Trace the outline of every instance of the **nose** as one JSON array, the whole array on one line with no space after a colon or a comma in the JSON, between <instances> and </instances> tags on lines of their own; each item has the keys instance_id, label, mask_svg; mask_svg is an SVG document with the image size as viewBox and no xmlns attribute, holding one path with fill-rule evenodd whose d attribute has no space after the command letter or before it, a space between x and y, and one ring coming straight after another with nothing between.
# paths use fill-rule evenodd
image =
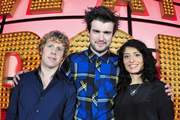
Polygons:
<instances>
[{"instance_id":1,"label":"nose","mask_svg":"<svg viewBox=\"0 0 180 120\"><path fill-rule=\"evenodd\" d=\"M99 36L99 40L104 40L104 37L102 32Z\"/></svg>"},{"instance_id":2,"label":"nose","mask_svg":"<svg viewBox=\"0 0 180 120\"><path fill-rule=\"evenodd\" d=\"M129 60L131 63L134 62L134 57L131 56Z\"/></svg>"},{"instance_id":3,"label":"nose","mask_svg":"<svg viewBox=\"0 0 180 120\"><path fill-rule=\"evenodd\" d=\"M51 49L51 54L55 55L56 53L56 49L54 48Z\"/></svg>"}]
</instances>

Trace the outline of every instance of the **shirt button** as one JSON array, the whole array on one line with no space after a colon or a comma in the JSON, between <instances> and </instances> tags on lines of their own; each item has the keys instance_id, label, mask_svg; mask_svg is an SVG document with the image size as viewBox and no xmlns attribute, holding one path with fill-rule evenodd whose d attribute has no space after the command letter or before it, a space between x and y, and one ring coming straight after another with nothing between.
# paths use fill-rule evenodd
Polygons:
<instances>
[{"instance_id":1,"label":"shirt button","mask_svg":"<svg viewBox=\"0 0 180 120\"><path fill-rule=\"evenodd\" d=\"M39 98L42 100L43 98L44 97Z\"/></svg>"},{"instance_id":2,"label":"shirt button","mask_svg":"<svg viewBox=\"0 0 180 120\"><path fill-rule=\"evenodd\" d=\"M40 110L36 110L37 114L39 111Z\"/></svg>"}]
</instances>

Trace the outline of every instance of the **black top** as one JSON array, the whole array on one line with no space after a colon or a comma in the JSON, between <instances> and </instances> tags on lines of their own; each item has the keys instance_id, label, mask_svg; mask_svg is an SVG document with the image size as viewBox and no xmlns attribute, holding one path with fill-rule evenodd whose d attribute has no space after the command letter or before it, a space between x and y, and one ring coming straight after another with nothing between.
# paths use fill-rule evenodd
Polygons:
<instances>
[{"instance_id":1,"label":"black top","mask_svg":"<svg viewBox=\"0 0 180 120\"><path fill-rule=\"evenodd\" d=\"M158 80L156 80L156 81L152 83L148 82L141 84L141 86L140 87L139 84L130 85L124 92L119 92L116 99L115 106L115 116L116 120L174 120L174 113L173 102L172 102L170 97L165 93L165 89L164 86L165 84ZM130 89L132 90L137 88L139 85L138 91L137 89L137 94L133 96L130 95Z\"/></svg>"}]
</instances>

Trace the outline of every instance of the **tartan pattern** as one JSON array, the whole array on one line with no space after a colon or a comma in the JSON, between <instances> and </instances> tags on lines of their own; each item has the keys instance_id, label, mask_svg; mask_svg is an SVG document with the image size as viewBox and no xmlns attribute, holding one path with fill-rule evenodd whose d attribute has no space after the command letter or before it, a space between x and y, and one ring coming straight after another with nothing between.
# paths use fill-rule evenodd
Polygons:
<instances>
[{"instance_id":1,"label":"tartan pattern","mask_svg":"<svg viewBox=\"0 0 180 120\"><path fill-rule=\"evenodd\" d=\"M100 57L100 63L95 60L99 57L93 53L90 49L89 49L79 53L74 53L68 56L61 67L61 69L71 81L73 81L77 89L77 99L76 110L75 114L74 119L81 120L83 119L90 120L94 119L99 120L105 120L114 119L114 113L112 107L114 103L113 100L116 95L117 90L116 86L118 82L118 77L120 70L118 66L118 57L114 54L110 52L108 52L104 55ZM100 71L98 70L100 67Z\"/></svg>"},{"instance_id":2,"label":"tartan pattern","mask_svg":"<svg viewBox=\"0 0 180 120\"><path fill-rule=\"evenodd\" d=\"M97 70L100 72L101 62L102 64L102 59L99 57L97 57L95 62Z\"/></svg>"}]
</instances>

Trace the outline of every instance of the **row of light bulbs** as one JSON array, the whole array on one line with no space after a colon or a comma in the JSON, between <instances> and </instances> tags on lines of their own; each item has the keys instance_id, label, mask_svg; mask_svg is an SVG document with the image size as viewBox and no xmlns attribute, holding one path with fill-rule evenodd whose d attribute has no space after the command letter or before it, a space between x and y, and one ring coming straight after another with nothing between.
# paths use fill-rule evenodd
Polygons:
<instances>
[{"instance_id":1,"label":"row of light bulbs","mask_svg":"<svg viewBox=\"0 0 180 120\"><path fill-rule=\"evenodd\" d=\"M7 108L9 104L9 100L10 92L11 88L10 87L2 86L1 85L0 92L1 92L0 95L0 105L1 109L7 109Z\"/></svg>"},{"instance_id":2,"label":"row of light bulbs","mask_svg":"<svg viewBox=\"0 0 180 120\"><path fill-rule=\"evenodd\" d=\"M61 8L63 4L63 1L61 0L50 0L46 1L38 0L40 1L36 0L32 0L30 7L30 11L33 10L39 9L39 10L43 9L42 10L44 9L55 8ZM60 10L59 12L61 12Z\"/></svg>"},{"instance_id":3,"label":"row of light bulbs","mask_svg":"<svg viewBox=\"0 0 180 120\"><path fill-rule=\"evenodd\" d=\"M1 38L5 38L14 37L12 38L17 37L36 37L36 39L39 39L39 36L35 36L30 32L20 32L16 33L4 34L3 33L0 37Z\"/></svg>"},{"instance_id":4,"label":"row of light bulbs","mask_svg":"<svg viewBox=\"0 0 180 120\"><path fill-rule=\"evenodd\" d=\"M2 5L0 13L1 15L10 13L11 7L12 9L14 2L15 4L15 0L7 1L9 0L2 0L1 3L1 7Z\"/></svg>"},{"instance_id":5,"label":"row of light bulbs","mask_svg":"<svg viewBox=\"0 0 180 120\"><path fill-rule=\"evenodd\" d=\"M160 1L160 6L162 18L173 19L175 16L175 12L173 4L173 1L171 0L164 0Z\"/></svg>"},{"instance_id":6,"label":"row of light bulbs","mask_svg":"<svg viewBox=\"0 0 180 120\"><path fill-rule=\"evenodd\" d=\"M133 0L133 7L136 9L142 9L142 1L140 0Z\"/></svg>"},{"instance_id":7,"label":"row of light bulbs","mask_svg":"<svg viewBox=\"0 0 180 120\"><path fill-rule=\"evenodd\" d=\"M171 36L162 35L158 35L157 37L158 43L157 41L159 48L160 66L160 72L161 77L165 82L169 83L172 89L173 95L172 94L174 104L175 116L175 120L179 120L180 116L180 93L179 95L180 89L180 53L180 38ZM170 2L167 0L163 0L163 2Z\"/></svg>"}]
</instances>

